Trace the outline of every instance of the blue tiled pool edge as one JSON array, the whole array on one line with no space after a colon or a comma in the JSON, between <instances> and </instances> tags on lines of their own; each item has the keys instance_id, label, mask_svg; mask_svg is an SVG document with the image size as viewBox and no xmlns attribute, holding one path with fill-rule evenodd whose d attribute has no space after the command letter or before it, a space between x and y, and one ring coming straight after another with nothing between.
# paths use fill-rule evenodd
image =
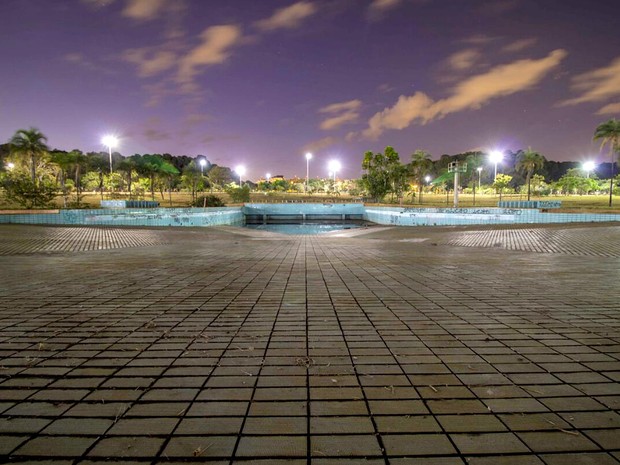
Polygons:
<instances>
[{"instance_id":1,"label":"blue tiled pool edge","mask_svg":"<svg viewBox=\"0 0 620 465\"><path fill-rule=\"evenodd\" d=\"M538 209L490 208L437 208L383 207L365 207L365 218L369 221L384 225L407 226L437 226L507 224L546 224L569 223L607 222L620 222L620 214L592 213L555 213L544 212Z\"/></svg>"},{"instance_id":2,"label":"blue tiled pool edge","mask_svg":"<svg viewBox=\"0 0 620 465\"><path fill-rule=\"evenodd\" d=\"M594 213L550 213L535 209L497 208L458 208L380 207L366 207L361 204L333 204L311 203L277 204L248 204L242 207L199 208L102 209L90 210L61 210L57 213L25 214L0 214L0 224L92 225L97 226L208 226L226 225L242 226L244 222L244 214L252 214L268 212L282 215L303 213L312 214L363 215L365 220L382 225L407 226L432 226L510 224L532 224L610 222L620 222L620 214Z\"/></svg>"}]
</instances>

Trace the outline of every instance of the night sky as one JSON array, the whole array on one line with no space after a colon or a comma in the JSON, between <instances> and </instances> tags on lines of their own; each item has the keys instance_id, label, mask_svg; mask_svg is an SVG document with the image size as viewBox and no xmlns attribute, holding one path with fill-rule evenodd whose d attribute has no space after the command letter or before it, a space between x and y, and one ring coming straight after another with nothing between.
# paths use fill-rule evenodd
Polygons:
<instances>
[{"instance_id":1,"label":"night sky","mask_svg":"<svg viewBox=\"0 0 620 465\"><path fill-rule=\"evenodd\" d=\"M434 157L472 150L533 148L552 160L610 159L591 139L596 125L620 114L620 10L618 0L497 0L181 0L0 0L0 142L6 142L17 129L35 126L48 136L51 148L101 151L101 136L111 132L122 139L117 151L127 156L137 153L170 153L174 155L205 155L212 163L228 166L245 165L251 180L269 173L305 177L305 151L314 152L309 176L327 176L327 161L338 158L343 166L342 177L359 177L363 152L393 145L405 163L415 149L427 149Z\"/></svg>"}]
</instances>

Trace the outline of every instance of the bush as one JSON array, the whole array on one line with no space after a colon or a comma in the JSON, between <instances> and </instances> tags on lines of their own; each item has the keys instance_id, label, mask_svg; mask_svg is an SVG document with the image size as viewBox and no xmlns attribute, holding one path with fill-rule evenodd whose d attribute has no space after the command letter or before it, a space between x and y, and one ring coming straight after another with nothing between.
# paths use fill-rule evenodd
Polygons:
<instances>
[{"instance_id":1,"label":"bush","mask_svg":"<svg viewBox=\"0 0 620 465\"><path fill-rule=\"evenodd\" d=\"M25 175L18 174L13 176L9 175L3 176L2 180L2 185L6 199L17 203L21 206L29 209L47 207L53 206L54 201L58 193L58 187L48 180L33 183L31 179Z\"/></svg>"},{"instance_id":2,"label":"bush","mask_svg":"<svg viewBox=\"0 0 620 465\"><path fill-rule=\"evenodd\" d=\"M250 190L249 186L245 185L241 188L235 187L230 187L226 189L227 194L230 196L233 203L241 203L250 201Z\"/></svg>"},{"instance_id":3,"label":"bush","mask_svg":"<svg viewBox=\"0 0 620 465\"><path fill-rule=\"evenodd\" d=\"M196 198L196 199L191 205L195 207L224 207L226 206L222 199L215 195L204 195Z\"/></svg>"}]
</instances>

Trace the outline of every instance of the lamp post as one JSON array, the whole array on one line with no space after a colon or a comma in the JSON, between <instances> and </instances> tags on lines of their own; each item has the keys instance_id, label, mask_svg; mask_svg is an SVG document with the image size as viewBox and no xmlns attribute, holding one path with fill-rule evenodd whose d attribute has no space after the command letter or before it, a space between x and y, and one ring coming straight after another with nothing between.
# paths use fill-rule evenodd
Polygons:
<instances>
[{"instance_id":1,"label":"lamp post","mask_svg":"<svg viewBox=\"0 0 620 465\"><path fill-rule=\"evenodd\" d=\"M6 165L6 166L8 170L12 170L15 166L15 164L11 162L8 162Z\"/></svg>"},{"instance_id":2,"label":"lamp post","mask_svg":"<svg viewBox=\"0 0 620 465\"><path fill-rule=\"evenodd\" d=\"M239 178L239 186L241 189L242 185L242 177L245 173L245 168L243 165L239 165L235 168L235 172L238 174Z\"/></svg>"},{"instance_id":3,"label":"lamp post","mask_svg":"<svg viewBox=\"0 0 620 465\"><path fill-rule=\"evenodd\" d=\"M109 155L110 173L114 172L113 171L112 162L112 148L116 147L118 143L118 139L115 136L111 135L106 135L101 139L102 144L108 147Z\"/></svg>"},{"instance_id":4,"label":"lamp post","mask_svg":"<svg viewBox=\"0 0 620 465\"><path fill-rule=\"evenodd\" d=\"M582 168L586 173L586 177L589 178L590 174L590 172L594 170L595 168L595 163L592 161L587 161L582 164Z\"/></svg>"},{"instance_id":5,"label":"lamp post","mask_svg":"<svg viewBox=\"0 0 620 465\"><path fill-rule=\"evenodd\" d=\"M270 182L271 174L272 173L266 173L266 180L268 184Z\"/></svg>"},{"instance_id":6,"label":"lamp post","mask_svg":"<svg viewBox=\"0 0 620 465\"><path fill-rule=\"evenodd\" d=\"M202 176L204 172L204 168L206 164L206 160L203 158L199 160L199 164L201 168L201 174Z\"/></svg>"},{"instance_id":7,"label":"lamp post","mask_svg":"<svg viewBox=\"0 0 620 465\"><path fill-rule=\"evenodd\" d=\"M336 173L341 169L341 165L339 161L335 160L331 160L333 161L330 161L328 167L331 173L333 173L333 178L334 184L336 181Z\"/></svg>"},{"instance_id":8,"label":"lamp post","mask_svg":"<svg viewBox=\"0 0 620 465\"><path fill-rule=\"evenodd\" d=\"M503 157L503 153L497 150L491 152L489 157L491 162L493 162L495 167L494 174L494 182L495 182L497 175L497 165L502 161Z\"/></svg>"},{"instance_id":9,"label":"lamp post","mask_svg":"<svg viewBox=\"0 0 620 465\"><path fill-rule=\"evenodd\" d=\"M309 179L309 164L310 158L311 160L313 156L312 153L309 152L305 154L305 156L307 164L306 178L305 187L305 191L307 194Z\"/></svg>"},{"instance_id":10,"label":"lamp post","mask_svg":"<svg viewBox=\"0 0 620 465\"><path fill-rule=\"evenodd\" d=\"M479 190L481 190L481 177L482 167L477 167L478 174L479 186Z\"/></svg>"}]
</instances>

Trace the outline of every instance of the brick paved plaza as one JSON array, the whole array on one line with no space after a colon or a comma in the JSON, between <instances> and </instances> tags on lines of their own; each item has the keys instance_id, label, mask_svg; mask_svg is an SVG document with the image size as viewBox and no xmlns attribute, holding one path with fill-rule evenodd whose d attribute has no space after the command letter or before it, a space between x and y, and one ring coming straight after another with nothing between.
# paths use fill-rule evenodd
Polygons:
<instances>
[{"instance_id":1,"label":"brick paved plaza","mask_svg":"<svg viewBox=\"0 0 620 465\"><path fill-rule=\"evenodd\" d=\"M45 464L148 463L274 464L514 465L620 464L620 227L610 224L527 228L373 228L323 236L286 236L231 228L123 229L17 226L0 226L0 453L4 462Z\"/></svg>"}]
</instances>

